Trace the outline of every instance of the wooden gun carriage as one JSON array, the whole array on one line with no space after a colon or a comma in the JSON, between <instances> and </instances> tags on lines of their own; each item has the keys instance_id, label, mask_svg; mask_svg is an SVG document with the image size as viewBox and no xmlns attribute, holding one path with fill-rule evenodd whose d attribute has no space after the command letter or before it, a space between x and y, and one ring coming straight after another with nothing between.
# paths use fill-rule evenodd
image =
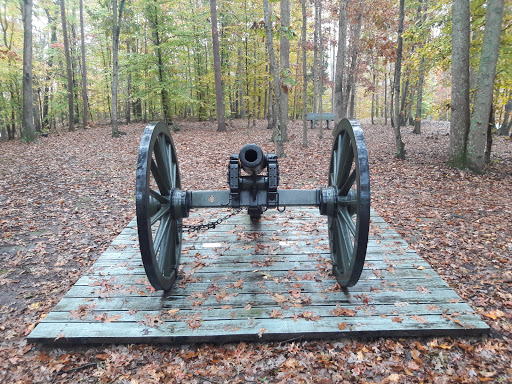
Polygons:
<instances>
[{"instance_id":1,"label":"wooden gun carriage","mask_svg":"<svg viewBox=\"0 0 512 384\"><path fill-rule=\"evenodd\" d=\"M200 208L246 208L251 218L259 218L265 209L284 211L284 207L301 206L317 206L321 214L327 216L329 241L334 274L341 287L349 287L356 284L361 274L365 258L368 239L370 212L370 182L367 150L362 129L357 121L344 119L338 124L331 155L327 187L310 190L294 189L278 189L279 183L278 158L273 154L264 154L260 147L254 144L245 145L238 154L231 155L228 166L228 178L229 190L197 190L189 191L181 189L180 173L175 148L168 128L164 123L150 124L145 128L140 145L137 165L136 184L136 207L139 242L142 259L148 279L155 289L170 290L177 278L182 244L183 218L188 217L190 209Z\"/></svg>"}]
</instances>

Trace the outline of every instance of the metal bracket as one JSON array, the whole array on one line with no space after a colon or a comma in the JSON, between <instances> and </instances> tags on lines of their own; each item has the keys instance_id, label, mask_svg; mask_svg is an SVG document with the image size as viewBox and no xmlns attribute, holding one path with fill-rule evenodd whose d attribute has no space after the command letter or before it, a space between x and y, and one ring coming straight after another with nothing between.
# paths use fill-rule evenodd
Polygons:
<instances>
[{"instance_id":1,"label":"metal bracket","mask_svg":"<svg viewBox=\"0 0 512 384\"><path fill-rule=\"evenodd\" d=\"M279 183L279 174L277 158L276 154L267 154L267 171L268 175L267 200L267 208L278 208L279 204L279 196L277 190Z\"/></svg>"},{"instance_id":2,"label":"metal bracket","mask_svg":"<svg viewBox=\"0 0 512 384\"><path fill-rule=\"evenodd\" d=\"M230 187L230 200L232 208L240 208L240 187L239 183L240 179L240 175L239 158L237 154L233 154L230 156L230 160L228 168L228 183Z\"/></svg>"}]
</instances>

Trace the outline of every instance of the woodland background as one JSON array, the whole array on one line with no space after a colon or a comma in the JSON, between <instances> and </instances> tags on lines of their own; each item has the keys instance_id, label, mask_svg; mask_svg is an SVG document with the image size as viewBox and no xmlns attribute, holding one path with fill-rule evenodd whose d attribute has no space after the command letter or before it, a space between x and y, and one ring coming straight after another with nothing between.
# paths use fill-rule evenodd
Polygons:
<instances>
[{"instance_id":1,"label":"woodland background","mask_svg":"<svg viewBox=\"0 0 512 384\"><path fill-rule=\"evenodd\" d=\"M27 142L59 126L71 130L95 121L112 121L114 135L119 134L118 122L165 120L171 126L176 117L203 121L217 119L220 132L225 129L225 118L268 119L279 158L285 154L281 143L287 141L287 120L303 118L306 112L334 112L336 122L345 117L389 121L394 127L396 157L403 158L406 152L400 136L400 127L412 123L415 133L421 133L421 119L427 117L451 122L450 163L482 172L491 150L492 133L498 127L498 134L508 136L512 122L512 42L510 2L499 0L347 0L281 1L275 6L276 1L156 0L129 1L121 0L84 2L43 0L34 5L31 0L2 0L0 10L2 41L0 52L0 130L2 140L22 135ZM308 145L305 131L302 145Z\"/></svg>"}]
</instances>

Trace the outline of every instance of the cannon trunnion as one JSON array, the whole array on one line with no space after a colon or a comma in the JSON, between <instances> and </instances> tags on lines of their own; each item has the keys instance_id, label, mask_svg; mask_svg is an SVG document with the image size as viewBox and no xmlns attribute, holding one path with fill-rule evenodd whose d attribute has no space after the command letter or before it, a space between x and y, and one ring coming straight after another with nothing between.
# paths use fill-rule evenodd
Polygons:
<instances>
[{"instance_id":1,"label":"cannon trunnion","mask_svg":"<svg viewBox=\"0 0 512 384\"><path fill-rule=\"evenodd\" d=\"M282 211L289 206L317 206L321 214L327 216L330 251L333 265L333 273L342 287L349 287L356 284L361 274L365 258L368 238L370 209L370 191L368 157L363 133L358 121L345 119L338 124L330 161L327 187L311 190L287 189L279 190L279 170L277 157L273 154L265 154L256 144L247 144L238 153L230 156L227 175L229 190L203 190L187 191L181 189L180 174L175 148L167 126L161 123L147 125L143 133L138 156L136 182L136 205L139 242L142 259L148 279L155 289L170 290L177 277L182 244L183 218L188 217L190 209L219 207L246 208L252 219L260 218L265 209L275 209Z\"/></svg>"}]
</instances>

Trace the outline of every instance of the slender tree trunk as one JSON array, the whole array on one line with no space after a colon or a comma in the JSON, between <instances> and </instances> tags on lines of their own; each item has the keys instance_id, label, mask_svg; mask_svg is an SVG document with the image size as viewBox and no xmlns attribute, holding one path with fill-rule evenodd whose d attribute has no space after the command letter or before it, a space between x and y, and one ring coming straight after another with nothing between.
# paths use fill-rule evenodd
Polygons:
<instances>
[{"instance_id":1,"label":"slender tree trunk","mask_svg":"<svg viewBox=\"0 0 512 384\"><path fill-rule=\"evenodd\" d=\"M295 73L295 84L299 84L299 73L300 53L302 44L300 40L298 44L297 55ZM297 87L295 87L294 90L293 104L292 119L295 120L297 119Z\"/></svg>"},{"instance_id":2,"label":"slender tree trunk","mask_svg":"<svg viewBox=\"0 0 512 384\"><path fill-rule=\"evenodd\" d=\"M407 97L409 93L409 84L410 82L407 74L405 78L406 79L404 83L403 81L403 86L401 95L400 114L401 120L400 125L405 127L407 123L406 114L405 112L407 108Z\"/></svg>"},{"instance_id":3,"label":"slender tree trunk","mask_svg":"<svg viewBox=\"0 0 512 384\"><path fill-rule=\"evenodd\" d=\"M303 130L303 134L302 147L308 147L307 128L307 119L306 121L307 113L307 74L307 21L306 4L306 0L301 0L302 12L302 60L303 82L303 92L302 99L303 105L302 112Z\"/></svg>"},{"instance_id":4,"label":"slender tree trunk","mask_svg":"<svg viewBox=\"0 0 512 384\"><path fill-rule=\"evenodd\" d=\"M318 46L319 50L318 55L318 67L317 71L319 79L318 80L318 85L319 89L318 96L318 110L320 117L319 134L318 136L321 140L323 137L323 47L322 24L322 1L318 0Z\"/></svg>"},{"instance_id":5,"label":"slender tree trunk","mask_svg":"<svg viewBox=\"0 0 512 384\"><path fill-rule=\"evenodd\" d=\"M126 124L130 124L131 122L131 109L130 96L132 91L131 90L131 71L129 70L127 74L126 89L125 95L124 110L125 120ZM130 43L128 40L126 43L126 50L128 58L130 57Z\"/></svg>"},{"instance_id":6,"label":"slender tree trunk","mask_svg":"<svg viewBox=\"0 0 512 384\"><path fill-rule=\"evenodd\" d=\"M407 108L407 113L406 124L411 125L409 126L414 126L414 121L412 117L412 105L415 97L417 83L416 86L412 87L409 93L408 99L406 104Z\"/></svg>"},{"instance_id":7,"label":"slender tree trunk","mask_svg":"<svg viewBox=\"0 0 512 384\"><path fill-rule=\"evenodd\" d=\"M504 136L509 136L510 130L510 128L512 124L512 90L509 94L509 98L505 106L505 114L504 119L499 131L499 135Z\"/></svg>"},{"instance_id":8,"label":"slender tree trunk","mask_svg":"<svg viewBox=\"0 0 512 384\"><path fill-rule=\"evenodd\" d=\"M396 150L395 157L399 159L405 159L405 146L401 138L400 125L401 121L400 114L400 79L401 75L402 53L402 37L405 11L404 6L405 0L400 0L400 9L397 45L397 56L395 64L394 85L394 99L395 109L394 118L392 121L395 137L395 148Z\"/></svg>"},{"instance_id":9,"label":"slender tree trunk","mask_svg":"<svg viewBox=\"0 0 512 384\"><path fill-rule=\"evenodd\" d=\"M77 62L77 52L76 43L78 40L76 33L75 26L73 22L70 23L71 28L70 53L71 59L71 63L73 82L73 90L74 94L73 98L74 102L74 122L76 126L80 121L79 93L78 95L79 88L77 84L77 78L79 70ZM73 7L72 17L73 21L77 19Z\"/></svg>"},{"instance_id":10,"label":"slender tree trunk","mask_svg":"<svg viewBox=\"0 0 512 384\"><path fill-rule=\"evenodd\" d=\"M237 118L244 118L245 116L244 100L245 92L245 88L244 83L242 79L244 78L243 73L242 49L243 48L239 47L237 53L238 51L237 73L236 80L238 84L237 91L238 89L238 97Z\"/></svg>"},{"instance_id":11,"label":"slender tree trunk","mask_svg":"<svg viewBox=\"0 0 512 384\"><path fill-rule=\"evenodd\" d=\"M156 0L155 0L153 5L149 11L149 19L152 31L157 59L158 71L158 77L160 84L165 84L165 78L164 63L162 49L162 43L160 35L160 23L158 17L158 9ZM170 126L174 124L173 123L169 103L168 92L166 87L162 87L160 91L161 104L165 123ZM200 77L200 68L199 63L197 65L198 77ZM199 99L202 100L202 90L199 90ZM202 116L201 107L198 113L200 119Z\"/></svg>"},{"instance_id":12,"label":"slender tree trunk","mask_svg":"<svg viewBox=\"0 0 512 384\"><path fill-rule=\"evenodd\" d=\"M336 127L343 118L346 118L346 110L343 109L343 100L346 96L344 94L344 88L346 88L345 81L346 49L347 18L347 0L340 0L339 4L340 8L338 46L336 58L336 72L334 88L334 98L335 102L334 111L335 120L334 121Z\"/></svg>"},{"instance_id":13,"label":"slender tree trunk","mask_svg":"<svg viewBox=\"0 0 512 384\"><path fill-rule=\"evenodd\" d=\"M346 110L349 105L349 118L355 118L355 110L356 88L358 57L360 36L364 9L362 8L358 10L356 22L351 28L351 63L348 75L346 97L343 104L343 109Z\"/></svg>"},{"instance_id":14,"label":"slender tree trunk","mask_svg":"<svg viewBox=\"0 0 512 384\"><path fill-rule=\"evenodd\" d=\"M281 28L282 30L280 40L280 72L288 81L282 85L281 100L281 110L282 114L281 121L281 130L284 142L288 142L288 135L287 131L289 107L289 88L290 90L289 81L291 78L289 67L290 44L288 36L290 25L290 0L281 0L280 2L281 20Z\"/></svg>"},{"instance_id":15,"label":"slender tree trunk","mask_svg":"<svg viewBox=\"0 0 512 384\"><path fill-rule=\"evenodd\" d=\"M385 125L387 125L388 117L388 104L387 89L388 85L387 74L387 68L385 72L384 87L384 111Z\"/></svg>"},{"instance_id":16,"label":"slender tree trunk","mask_svg":"<svg viewBox=\"0 0 512 384\"><path fill-rule=\"evenodd\" d=\"M112 136L115 137L121 134L118 127L118 89L119 79L118 81L119 71L118 55L119 49L120 23L122 18L122 14L125 0L121 0L118 11L117 0L113 0L113 61L112 84L112 108L111 106L112 114Z\"/></svg>"},{"instance_id":17,"label":"slender tree trunk","mask_svg":"<svg viewBox=\"0 0 512 384\"><path fill-rule=\"evenodd\" d=\"M470 116L469 97L469 76L470 34L470 5L468 0L452 0L452 68L451 101L450 140L449 153L449 160L455 166L464 166L466 162L466 151L467 137L469 129Z\"/></svg>"},{"instance_id":18,"label":"slender tree trunk","mask_svg":"<svg viewBox=\"0 0 512 384\"><path fill-rule=\"evenodd\" d=\"M280 97L281 99L280 82L279 72L276 61L273 44L272 21L272 9L267 0L263 0L264 14L264 19L269 59L270 70L273 75L274 92L276 100L275 105L277 110L276 113L275 129L273 136L276 147L276 155L279 159L285 157L285 154L283 144L283 138L281 130L281 118L282 118Z\"/></svg>"},{"instance_id":19,"label":"slender tree trunk","mask_svg":"<svg viewBox=\"0 0 512 384\"><path fill-rule=\"evenodd\" d=\"M313 113L318 113L318 106L319 84L319 63L318 65L319 57L319 23L318 16L319 0L314 0L314 22L313 45L314 50L313 71ZM313 127L316 126L317 122L313 120Z\"/></svg>"},{"instance_id":20,"label":"slender tree trunk","mask_svg":"<svg viewBox=\"0 0 512 384\"><path fill-rule=\"evenodd\" d=\"M23 107L22 130L22 137L24 141L31 142L35 140L36 136L34 123L33 106L33 92L32 69L32 17L33 5L32 0L23 0L22 9L22 14L24 30L23 71Z\"/></svg>"},{"instance_id":21,"label":"slender tree trunk","mask_svg":"<svg viewBox=\"0 0 512 384\"><path fill-rule=\"evenodd\" d=\"M87 126L88 116L88 108L87 85L87 72L86 65L85 42L84 26L83 13L83 0L80 0L79 4L80 10L80 18L81 40L81 49L82 71L82 88L83 110L83 124L84 130Z\"/></svg>"},{"instance_id":22,"label":"slender tree trunk","mask_svg":"<svg viewBox=\"0 0 512 384\"><path fill-rule=\"evenodd\" d=\"M374 119L375 107L375 95L376 77L374 72L373 77L373 81L374 91L373 89L372 94L371 113L371 124L374 125L375 123Z\"/></svg>"},{"instance_id":23,"label":"slender tree trunk","mask_svg":"<svg viewBox=\"0 0 512 384\"><path fill-rule=\"evenodd\" d=\"M482 172L485 164L485 159L484 157L487 133L493 96L493 88L499 51L502 20L503 16L504 0L488 0L484 34L481 53L473 113L471 117L467 148L467 164L469 168L476 172Z\"/></svg>"},{"instance_id":24,"label":"slender tree trunk","mask_svg":"<svg viewBox=\"0 0 512 384\"><path fill-rule=\"evenodd\" d=\"M221 73L221 64L219 42L217 20L217 13L216 0L210 0L211 19L212 29L213 54L214 58L215 91L216 93L216 106L218 127L216 131L222 132L226 131L224 102Z\"/></svg>"},{"instance_id":25,"label":"slender tree trunk","mask_svg":"<svg viewBox=\"0 0 512 384\"><path fill-rule=\"evenodd\" d=\"M420 63L419 72L418 84L417 95L417 100L415 114L414 126L413 133L416 134L421 134L421 126L422 106L423 88L424 84L425 70L425 60L426 59L422 58Z\"/></svg>"},{"instance_id":26,"label":"slender tree trunk","mask_svg":"<svg viewBox=\"0 0 512 384\"><path fill-rule=\"evenodd\" d=\"M51 95L51 88L49 85L51 81L51 77L50 73L53 66L54 56L51 51L48 56L48 70L47 74L45 78L46 82L44 89L43 104L42 119L42 123L43 129L49 130L51 125L49 113L49 105L52 98ZM51 25L50 40L50 45L54 44L57 40L56 26L53 22L53 18L52 18L48 9L44 9L47 16L48 24Z\"/></svg>"},{"instance_id":27,"label":"slender tree trunk","mask_svg":"<svg viewBox=\"0 0 512 384\"><path fill-rule=\"evenodd\" d=\"M33 105L33 112L35 131L38 133L42 132L41 131L41 122L39 105L39 101L40 97L39 96L40 91L38 88L37 93L37 94L35 97L36 100L34 100L35 102Z\"/></svg>"},{"instance_id":28,"label":"slender tree trunk","mask_svg":"<svg viewBox=\"0 0 512 384\"><path fill-rule=\"evenodd\" d=\"M489 164L491 160L491 154L493 139L493 127L494 129L496 123L495 118L494 108L491 102L491 107L489 119L487 127L486 145L485 152L485 164Z\"/></svg>"},{"instance_id":29,"label":"slender tree trunk","mask_svg":"<svg viewBox=\"0 0 512 384\"><path fill-rule=\"evenodd\" d=\"M69 39L67 31L67 26L65 6L65 0L60 0L60 5L63 37L66 62L67 84L68 101L68 105L69 131L74 131L74 116L73 85L73 81L71 65L71 61L69 43Z\"/></svg>"}]
</instances>

